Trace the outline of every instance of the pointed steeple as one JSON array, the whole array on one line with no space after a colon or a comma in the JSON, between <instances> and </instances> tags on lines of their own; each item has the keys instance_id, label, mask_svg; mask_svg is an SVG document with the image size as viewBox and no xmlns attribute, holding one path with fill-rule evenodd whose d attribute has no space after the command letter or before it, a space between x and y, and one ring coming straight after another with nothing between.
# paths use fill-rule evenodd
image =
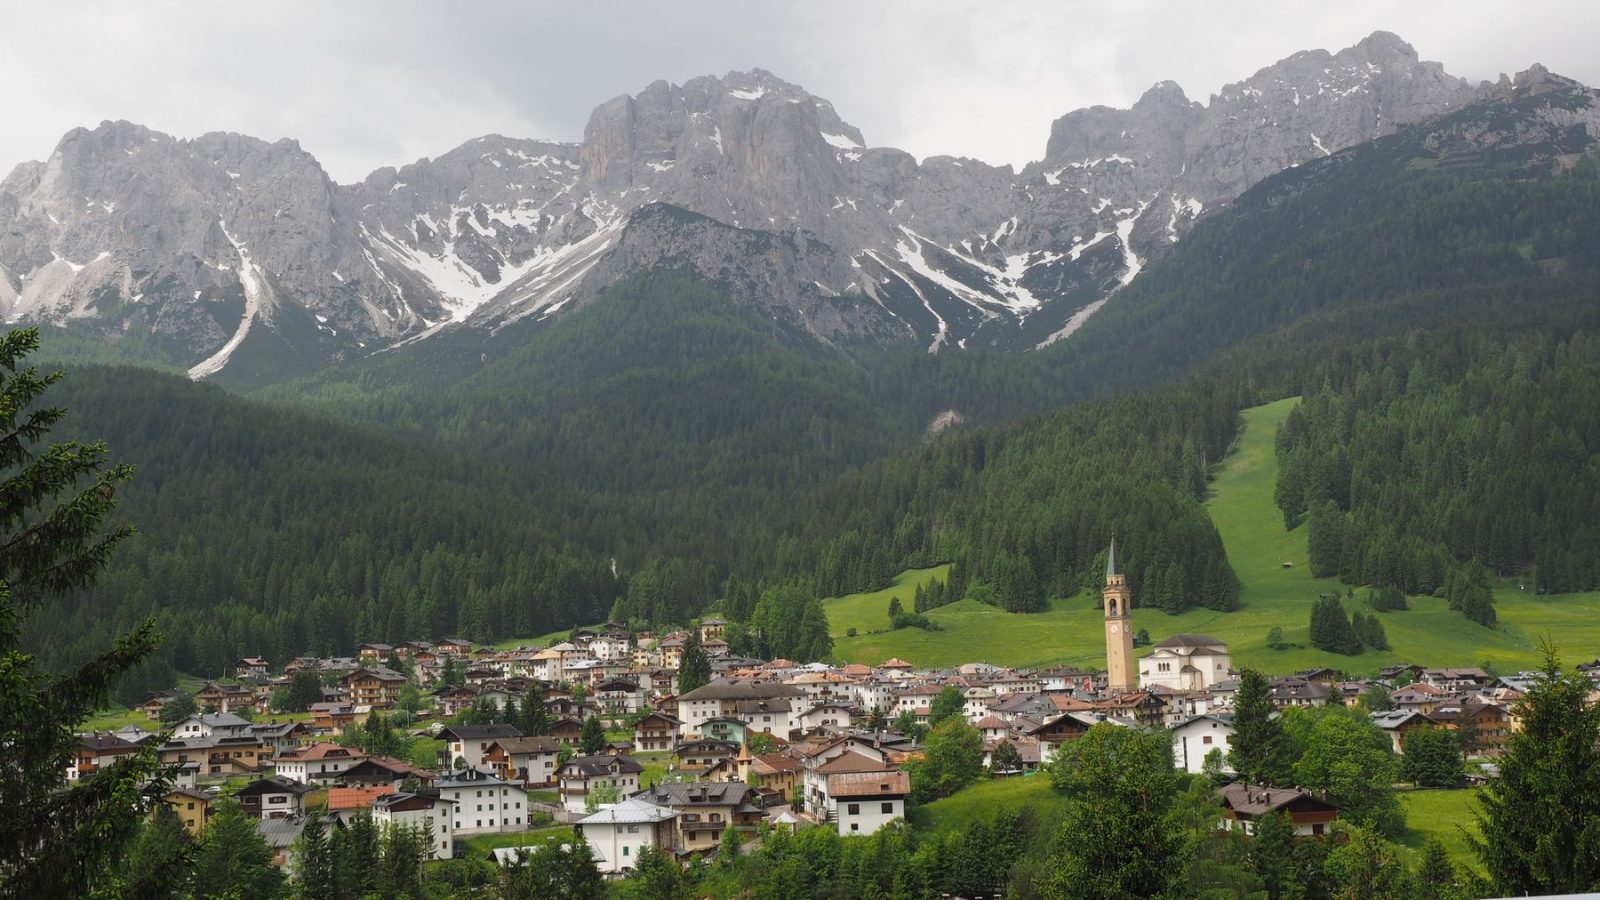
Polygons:
<instances>
[{"instance_id":1,"label":"pointed steeple","mask_svg":"<svg viewBox=\"0 0 1600 900\"><path fill-rule=\"evenodd\" d=\"M1107 558L1106 575L1107 579L1119 574L1116 557L1115 539L1113 535L1111 540Z\"/></svg>"}]
</instances>

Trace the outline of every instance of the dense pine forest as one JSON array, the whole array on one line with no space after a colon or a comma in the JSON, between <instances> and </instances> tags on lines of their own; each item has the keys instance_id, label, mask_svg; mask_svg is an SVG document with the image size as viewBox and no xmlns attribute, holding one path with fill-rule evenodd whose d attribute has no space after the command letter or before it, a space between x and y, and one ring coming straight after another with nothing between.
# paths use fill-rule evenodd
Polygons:
<instances>
[{"instance_id":1,"label":"dense pine forest","mask_svg":"<svg viewBox=\"0 0 1600 900\"><path fill-rule=\"evenodd\" d=\"M1356 584L1393 585L1413 594L1445 591L1464 575L1464 564L1475 559L1502 576L1525 575L1539 592L1587 591L1600 585L1600 472L1593 463L1600 451L1600 341L1590 332L1563 339L1532 335L1508 341L1492 333L1457 331L1382 342L1323 364L1312 381L1321 383L1289 417L1279 435L1280 478L1277 495L1287 521L1307 521L1312 570Z\"/></svg>"}]
</instances>

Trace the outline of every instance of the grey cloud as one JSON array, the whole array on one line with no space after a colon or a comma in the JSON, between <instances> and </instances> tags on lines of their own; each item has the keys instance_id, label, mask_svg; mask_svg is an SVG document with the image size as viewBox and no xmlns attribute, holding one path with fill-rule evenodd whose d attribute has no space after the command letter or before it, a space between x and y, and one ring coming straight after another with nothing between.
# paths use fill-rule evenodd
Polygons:
<instances>
[{"instance_id":1,"label":"grey cloud","mask_svg":"<svg viewBox=\"0 0 1600 900\"><path fill-rule=\"evenodd\" d=\"M0 173L20 161L44 157L68 128L120 117L186 137L218 129L297 139L341 181L355 181L374 168L436 155L483 132L576 141L593 106L661 78L679 83L697 75L761 66L826 98L875 145L899 146L919 156L947 153L1018 165L1041 155L1051 120L1071 109L1094 104L1127 105L1156 80L1174 79L1196 100L1299 49L1346 47L1374 29L1393 30L1453 73L1477 80L1539 63L1588 83L1600 83L1591 37L1600 31L1600 5L1587 2L1309 3L1256 2L986 3L833 0L792 5L732 1L573 3L292 2L234 5L192 2L38 4L0 9L0 27L8 34L4 126L0 131Z\"/></svg>"}]
</instances>

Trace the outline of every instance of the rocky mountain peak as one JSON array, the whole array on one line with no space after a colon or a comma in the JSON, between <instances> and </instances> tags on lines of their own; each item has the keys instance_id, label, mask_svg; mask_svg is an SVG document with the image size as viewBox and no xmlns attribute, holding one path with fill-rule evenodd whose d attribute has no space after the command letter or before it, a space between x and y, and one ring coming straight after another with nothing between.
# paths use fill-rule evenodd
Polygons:
<instances>
[{"instance_id":1,"label":"rocky mountain peak","mask_svg":"<svg viewBox=\"0 0 1600 900\"><path fill-rule=\"evenodd\" d=\"M234 350L269 337L294 346L301 358L349 356L453 327L491 327L574 308L631 271L657 266L701 272L743 302L766 304L777 318L827 339L915 337L930 349L977 344L1023 349L1062 339L1185 233L1199 217L1267 176L1463 106L1480 94L1392 34L1377 32L1348 49L1298 52L1197 103L1171 80L1155 84L1127 109L1097 106L1070 112L1053 122L1044 158L1019 170L966 158L875 148L825 100L761 68L654 84L597 106L578 145L486 134L432 159L377 170L356 185L338 186L298 144L219 133L181 141L123 121L72 131L45 162L21 165L0 186L0 307L8 318L74 322L115 334L150 332L204 377L227 366ZM1586 95L1554 104L1541 127L1565 148L1592 110ZM1535 66L1503 91L1555 91L1559 79Z\"/></svg>"}]
</instances>

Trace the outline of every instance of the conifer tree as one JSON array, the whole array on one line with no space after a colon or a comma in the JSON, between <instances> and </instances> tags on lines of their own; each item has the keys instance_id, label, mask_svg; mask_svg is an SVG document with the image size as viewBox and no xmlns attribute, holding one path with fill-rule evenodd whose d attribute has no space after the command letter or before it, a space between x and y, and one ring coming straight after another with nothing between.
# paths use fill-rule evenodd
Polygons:
<instances>
[{"instance_id":1,"label":"conifer tree","mask_svg":"<svg viewBox=\"0 0 1600 900\"><path fill-rule=\"evenodd\" d=\"M1267 678L1258 671L1244 667L1240 672L1240 685L1234 701L1234 735L1230 743L1229 762L1248 784L1287 784L1289 761L1286 756L1288 743L1280 723L1275 717Z\"/></svg>"},{"instance_id":2,"label":"conifer tree","mask_svg":"<svg viewBox=\"0 0 1600 900\"><path fill-rule=\"evenodd\" d=\"M0 783L0 889L25 896L62 896L84 893L110 879L118 857L135 834L143 816L168 783L151 747L130 755L69 787L64 779L77 725L105 703L116 679L148 658L160 641L151 620L118 638L111 649L59 677L35 672L33 657L21 649L22 625L46 597L87 587L110 558L114 548L133 532L131 526L108 527L118 485L132 477L130 466L110 463L105 443L71 442L35 447L65 414L65 409L34 406L62 373L41 375L24 360L39 347L36 329L20 329L0 336L0 505L0 747L4 747Z\"/></svg>"},{"instance_id":3,"label":"conifer tree","mask_svg":"<svg viewBox=\"0 0 1600 900\"><path fill-rule=\"evenodd\" d=\"M361 898L376 891L381 858L381 836L369 813L361 812L354 816L346 828L335 830L332 843L336 865L335 872L339 896L347 898Z\"/></svg>"},{"instance_id":4,"label":"conifer tree","mask_svg":"<svg viewBox=\"0 0 1600 900\"><path fill-rule=\"evenodd\" d=\"M606 732L598 714L586 718L583 723L580 736L580 751L585 755L594 755L603 752L607 743Z\"/></svg>"},{"instance_id":5,"label":"conifer tree","mask_svg":"<svg viewBox=\"0 0 1600 900\"><path fill-rule=\"evenodd\" d=\"M537 688L530 688L525 695L517 724L524 736L542 736L552 734L554 723L552 717Z\"/></svg>"},{"instance_id":6,"label":"conifer tree","mask_svg":"<svg viewBox=\"0 0 1600 900\"><path fill-rule=\"evenodd\" d=\"M1600 707L1586 702L1593 684L1586 678L1564 672L1553 650L1547 647L1544 668L1521 702L1522 729L1512 734L1499 761L1499 777L1491 781L1480 797L1479 829L1482 837L1472 843L1478 857L1500 896L1585 893L1600 889L1600 753Z\"/></svg>"},{"instance_id":7,"label":"conifer tree","mask_svg":"<svg viewBox=\"0 0 1600 900\"><path fill-rule=\"evenodd\" d=\"M193 873L193 882L198 897L237 897L241 900L261 900L282 896L285 875L273 864L273 851L256 826L256 820L247 815L239 804L231 800L222 800L198 844Z\"/></svg>"},{"instance_id":8,"label":"conifer tree","mask_svg":"<svg viewBox=\"0 0 1600 900\"><path fill-rule=\"evenodd\" d=\"M677 675L679 695L686 693L704 685L710 681L711 673L709 660L701 646L698 629L691 626L686 640Z\"/></svg>"},{"instance_id":9,"label":"conifer tree","mask_svg":"<svg viewBox=\"0 0 1600 900\"><path fill-rule=\"evenodd\" d=\"M305 827L295 844L296 877L295 890L296 896L305 900L320 900L337 896L333 847L320 815L312 814L307 818Z\"/></svg>"}]
</instances>

